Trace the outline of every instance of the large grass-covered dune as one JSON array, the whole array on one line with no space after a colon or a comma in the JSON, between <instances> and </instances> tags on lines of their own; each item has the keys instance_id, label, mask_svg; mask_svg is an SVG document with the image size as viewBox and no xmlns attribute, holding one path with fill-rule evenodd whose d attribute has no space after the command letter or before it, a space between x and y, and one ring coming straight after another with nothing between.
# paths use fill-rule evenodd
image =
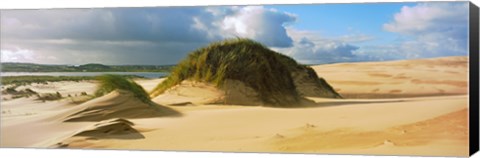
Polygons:
<instances>
[{"instance_id":1,"label":"large grass-covered dune","mask_svg":"<svg viewBox=\"0 0 480 158\"><path fill-rule=\"evenodd\" d=\"M214 101L218 103L246 105L261 105L281 107L294 106L299 105L303 97L308 96L335 98L340 98L340 96L324 79L318 77L316 73L310 67L299 64L291 58L269 49L263 45L253 40L241 38L236 38L213 43L205 47L197 49L191 53L182 61L178 64L165 81L161 83L151 92L151 96L155 97L186 82L203 83L214 86L220 90L223 96Z\"/></svg>"}]
</instances>

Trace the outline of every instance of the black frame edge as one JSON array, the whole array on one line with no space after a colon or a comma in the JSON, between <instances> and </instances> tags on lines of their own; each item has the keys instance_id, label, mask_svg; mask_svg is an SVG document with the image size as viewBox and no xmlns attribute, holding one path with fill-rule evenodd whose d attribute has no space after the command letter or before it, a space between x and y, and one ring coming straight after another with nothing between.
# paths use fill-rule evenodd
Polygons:
<instances>
[{"instance_id":1,"label":"black frame edge","mask_svg":"<svg viewBox=\"0 0 480 158\"><path fill-rule=\"evenodd\" d=\"M479 66L479 52L480 54L479 47L479 8L471 2L469 4L469 72L470 70L469 79L469 128L470 132L469 137L469 143L470 147L469 152L470 156L474 154L479 151Z\"/></svg>"}]
</instances>

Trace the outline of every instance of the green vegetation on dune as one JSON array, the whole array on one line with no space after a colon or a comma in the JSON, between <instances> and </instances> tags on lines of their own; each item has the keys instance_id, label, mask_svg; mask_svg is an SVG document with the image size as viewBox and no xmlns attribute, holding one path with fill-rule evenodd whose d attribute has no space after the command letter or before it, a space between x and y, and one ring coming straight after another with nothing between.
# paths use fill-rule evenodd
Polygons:
<instances>
[{"instance_id":1,"label":"green vegetation on dune","mask_svg":"<svg viewBox=\"0 0 480 158\"><path fill-rule=\"evenodd\" d=\"M210 44L209 46L198 49L193 52L184 60L179 63L172 71L169 77L152 91L151 96L157 96L169 88L174 86L185 80L191 80L212 83L218 87L222 88L224 84L230 80L239 80L255 90L259 93L259 97L266 105L279 106L290 106L298 104L300 97L296 90L293 80L289 71L291 67L299 66L294 60L281 54L271 50L259 43L252 40L240 38L236 38Z\"/></svg>"},{"instance_id":2,"label":"green vegetation on dune","mask_svg":"<svg viewBox=\"0 0 480 158\"><path fill-rule=\"evenodd\" d=\"M32 96L36 96L37 97L36 100L40 100L44 102L47 101L59 100L63 98L64 98L59 92L53 93L39 93L29 88L18 90L17 91L16 87L9 87L4 90L1 91L1 94L4 95L11 95L10 99L24 98L22 97L28 98ZM7 98L2 98L3 100L7 100Z\"/></svg>"},{"instance_id":3,"label":"green vegetation on dune","mask_svg":"<svg viewBox=\"0 0 480 158\"><path fill-rule=\"evenodd\" d=\"M130 79L117 75L101 75L103 76L98 76L97 79L99 83L98 87L95 93L96 96L102 96L111 92L118 89L121 90L125 90L131 92L137 98L143 102L150 105L154 104L152 103L148 94L142 87Z\"/></svg>"},{"instance_id":4,"label":"green vegetation on dune","mask_svg":"<svg viewBox=\"0 0 480 158\"><path fill-rule=\"evenodd\" d=\"M321 87L325 90L321 91L321 94L319 94L323 97L334 98L344 98L337 92L336 92L332 86L328 84L326 80L322 78L319 78L315 71L310 67L307 67L307 73L310 77L311 78L316 78L315 83L317 87Z\"/></svg>"},{"instance_id":5,"label":"green vegetation on dune","mask_svg":"<svg viewBox=\"0 0 480 158\"><path fill-rule=\"evenodd\" d=\"M28 97L27 98L34 95L38 95L39 97L38 93L29 88L21 90L16 90L16 88L14 87L9 87L4 90L1 91L1 94L4 95L12 95L12 99L20 98L24 97ZM6 100L5 98L4 100Z\"/></svg>"},{"instance_id":6,"label":"green vegetation on dune","mask_svg":"<svg viewBox=\"0 0 480 158\"><path fill-rule=\"evenodd\" d=\"M308 75L304 78L297 80L294 79L296 86L302 84L301 81L306 82L306 80L310 82L313 82L312 88L321 88L321 90L319 90L314 94L308 94L311 96L318 97L337 98L341 98L343 97L332 88L326 81L326 80L318 76L316 72L309 66L300 64L298 63L293 59L285 55L278 53L277 54L279 59L281 63L283 63L289 70L293 74L302 72Z\"/></svg>"}]
</instances>

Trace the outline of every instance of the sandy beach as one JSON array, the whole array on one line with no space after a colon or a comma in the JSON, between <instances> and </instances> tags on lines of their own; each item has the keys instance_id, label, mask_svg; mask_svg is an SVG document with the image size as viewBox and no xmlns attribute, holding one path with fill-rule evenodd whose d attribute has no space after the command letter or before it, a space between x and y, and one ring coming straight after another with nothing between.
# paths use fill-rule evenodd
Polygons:
<instances>
[{"instance_id":1,"label":"sandy beach","mask_svg":"<svg viewBox=\"0 0 480 158\"><path fill-rule=\"evenodd\" d=\"M73 96L59 100L42 102L33 97L12 99L7 95L2 95L1 110L1 147L80 148L198 151L259 152L350 154L468 156L468 57L445 57L429 59L377 62L342 63L312 66L316 73L333 86L344 98L338 99L311 97L306 98L316 103L306 107L292 108L281 108L254 106L204 104L204 100L219 97L215 91L206 87L184 86L182 91L168 92L151 99L157 104L176 111L180 114L171 115L165 110L156 117L138 118L136 111L146 110L147 106L142 109L138 107L126 108L124 107L141 104L127 93L118 92L83 102L76 102L75 99L81 100L81 93L93 94L96 87L96 81L70 82L66 81L20 86L17 90L28 88L39 93L58 93ZM142 86L147 92L165 79L139 79L134 81ZM98 114L95 120L69 121L73 118L93 114ZM98 106L108 107L109 110L95 109Z\"/></svg>"}]
</instances>

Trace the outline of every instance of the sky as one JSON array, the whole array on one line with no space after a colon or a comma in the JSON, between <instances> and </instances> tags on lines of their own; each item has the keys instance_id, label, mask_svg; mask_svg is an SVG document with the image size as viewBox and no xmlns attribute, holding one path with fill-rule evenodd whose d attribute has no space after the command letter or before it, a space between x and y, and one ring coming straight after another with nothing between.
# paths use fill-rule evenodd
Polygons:
<instances>
[{"instance_id":1,"label":"sky","mask_svg":"<svg viewBox=\"0 0 480 158\"><path fill-rule=\"evenodd\" d=\"M304 64L319 64L345 62L396 60L468 55L468 2L434 2L412 3L405 3L324 4L304 5L225 6L165 7L119 8L67 9L15 10L1 10L0 18L0 49L2 62L21 62L45 64L64 64L75 65L91 63L100 63L110 65L159 65L176 64L194 50L213 42L230 38L241 37L253 39L276 51L287 55Z\"/></svg>"}]
</instances>

